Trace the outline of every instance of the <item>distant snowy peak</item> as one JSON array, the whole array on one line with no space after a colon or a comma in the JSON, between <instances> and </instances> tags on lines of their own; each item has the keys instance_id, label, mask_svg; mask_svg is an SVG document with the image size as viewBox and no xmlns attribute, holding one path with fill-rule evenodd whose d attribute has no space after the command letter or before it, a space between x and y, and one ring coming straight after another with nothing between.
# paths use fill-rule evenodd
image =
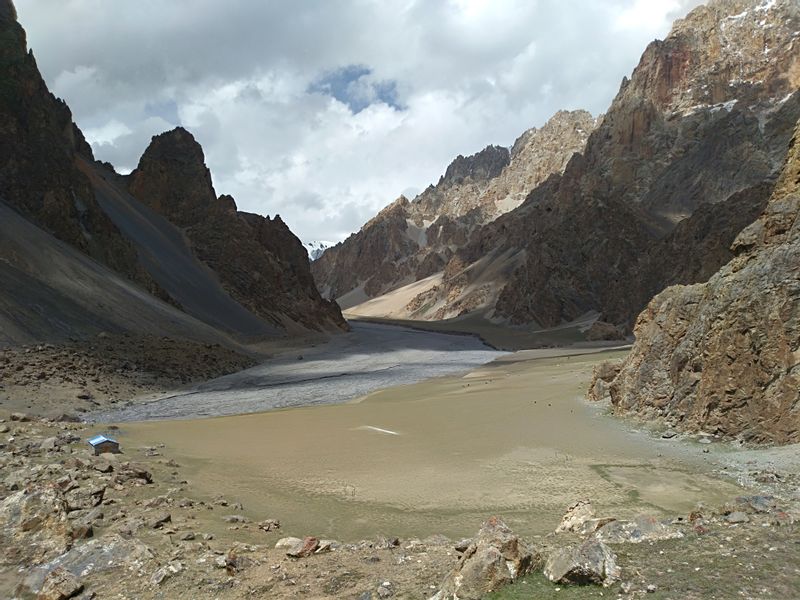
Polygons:
<instances>
[{"instance_id":1,"label":"distant snowy peak","mask_svg":"<svg viewBox=\"0 0 800 600\"><path fill-rule=\"evenodd\" d=\"M317 259L329 248L335 245L333 242L325 241L312 241L310 242L305 242L303 244L307 251L310 260L313 261Z\"/></svg>"}]
</instances>

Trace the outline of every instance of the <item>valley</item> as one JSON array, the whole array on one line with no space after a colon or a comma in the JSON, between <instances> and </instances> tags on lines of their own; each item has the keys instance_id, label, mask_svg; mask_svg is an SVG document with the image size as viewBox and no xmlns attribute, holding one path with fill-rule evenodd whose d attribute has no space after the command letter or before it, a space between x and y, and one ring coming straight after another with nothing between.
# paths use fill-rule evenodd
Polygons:
<instances>
[{"instance_id":1,"label":"valley","mask_svg":"<svg viewBox=\"0 0 800 600\"><path fill-rule=\"evenodd\" d=\"M233 11L193 1L138 10L75 0L60 7L0 0L0 597L16 600L181 599L509 600L519 598L708 600L800 598L800 85L800 0L715 0L662 3L588 1L578 15L554 3L421 2L346 4L246 2ZM71 36L61 22L79 22L87 34Z\"/></svg>"}]
</instances>

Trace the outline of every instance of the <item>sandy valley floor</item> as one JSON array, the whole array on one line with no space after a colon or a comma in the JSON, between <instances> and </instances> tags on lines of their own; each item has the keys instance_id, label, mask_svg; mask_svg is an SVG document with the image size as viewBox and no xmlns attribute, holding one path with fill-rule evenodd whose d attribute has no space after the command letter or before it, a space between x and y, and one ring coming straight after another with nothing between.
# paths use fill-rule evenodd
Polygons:
<instances>
[{"instance_id":1,"label":"sandy valley floor","mask_svg":"<svg viewBox=\"0 0 800 600\"><path fill-rule=\"evenodd\" d=\"M436 532L455 538L473 533L478 523L489 514L500 513L521 535L541 534L549 531L571 501L590 496L603 511L622 517L644 512L687 512L699 502L720 503L741 489L712 472L719 450L704 454L700 445L667 440L631 431L631 425L606 416L582 399L593 363L621 352L541 358L568 352L542 350L506 356L465 376L447 377L376 392L361 400L341 405L308 407L220 418L121 423L120 438L128 448L166 443L166 452L180 462L194 489L210 498L220 493L243 503L251 518L279 517L287 534L356 539L375 535L424 536Z\"/></svg>"}]
</instances>

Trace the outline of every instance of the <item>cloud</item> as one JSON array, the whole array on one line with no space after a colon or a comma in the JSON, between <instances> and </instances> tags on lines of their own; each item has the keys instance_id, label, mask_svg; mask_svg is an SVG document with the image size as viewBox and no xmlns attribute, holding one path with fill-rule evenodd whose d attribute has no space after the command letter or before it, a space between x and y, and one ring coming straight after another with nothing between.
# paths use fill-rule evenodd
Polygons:
<instances>
[{"instance_id":1,"label":"cloud","mask_svg":"<svg viewBox=\"0 0 800 600\"><path fill-rule=\"evenodd\" d=\"M685 14L698 0L428 0L267 2L202 0L169 3L153 0L126 3L95 0L27 0L18 3L19 16L46 80L54 92L67 100L98 157L126 171L135 167L151 136L180 124L192 130L204 148L217 192L233 194L242 210L280 215L302 239L341 240L403 192L423 189L436 180L455 155L474 153L489 144L509 145L527 128L543 124L558 108L585 108L596 114L606 110L623 76L629 74L648 42L667 33L672 20Z\"/></svg>"}]
</instances>

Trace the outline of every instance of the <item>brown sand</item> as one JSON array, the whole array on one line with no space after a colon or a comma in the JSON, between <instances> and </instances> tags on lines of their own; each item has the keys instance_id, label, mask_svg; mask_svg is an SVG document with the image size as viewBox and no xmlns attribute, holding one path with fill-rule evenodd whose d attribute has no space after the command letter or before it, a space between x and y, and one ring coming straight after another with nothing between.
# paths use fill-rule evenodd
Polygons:
<instances>
[{"instance_id":1,"label":"brown sand","mask_svg":"<svg viewBox=\"0 0 800 600\"><path fill-rule=\"evenodd\" d=\"M353 403L199 420L124 424L119 437L129 447L166 443L169 453L181 462L193 488L210 499L219 494L242 502L249 518L280 518L287 534L323 536L349 540L383 534L407 537L441 533L455 538L471 534L486 515L500 513L521 535L541 534L551 530L570 501L590 496L603 513L621 517L642 513L682 513L699 502L718 503L738 493L738 488L713 476L700 448L630 432L630 425L603 415L582 399L593 363L622 353L551 358L510 357L462 377L452 377L384 390Z\"/></svg>"}]
</instances>

